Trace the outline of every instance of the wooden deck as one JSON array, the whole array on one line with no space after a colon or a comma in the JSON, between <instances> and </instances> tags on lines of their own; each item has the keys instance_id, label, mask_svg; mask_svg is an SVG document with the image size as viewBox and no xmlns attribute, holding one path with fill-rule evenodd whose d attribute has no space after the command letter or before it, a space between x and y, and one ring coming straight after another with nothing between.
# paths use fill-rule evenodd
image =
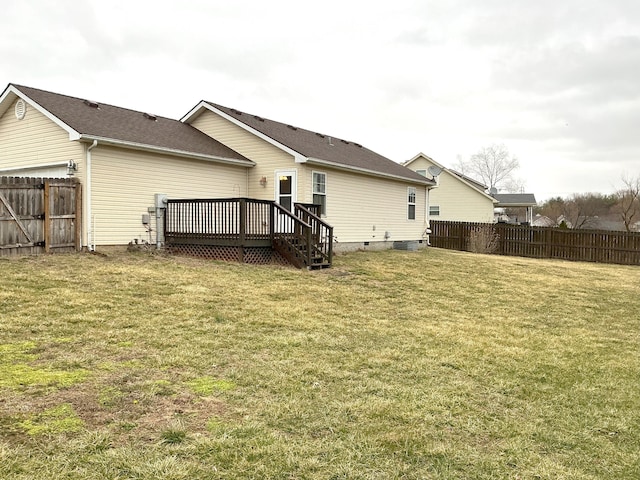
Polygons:
<instances>
[{"instance_id":1,"label":"wooden deck","mask_svg":"<svg viewBox=\"0 0 640 480\"><path fill-rule=\"evenodd\" d=\"M318 206L305 204L294 204L294 211L290 212L275 202L245 198L201 199L169 200L166 208L164 235L167 248L171 251L212 258L250 263L289 263L301 268L325 268L331 266L333 254L333 228L322 220L318 214Z\"/></svg>"}]
</instances>

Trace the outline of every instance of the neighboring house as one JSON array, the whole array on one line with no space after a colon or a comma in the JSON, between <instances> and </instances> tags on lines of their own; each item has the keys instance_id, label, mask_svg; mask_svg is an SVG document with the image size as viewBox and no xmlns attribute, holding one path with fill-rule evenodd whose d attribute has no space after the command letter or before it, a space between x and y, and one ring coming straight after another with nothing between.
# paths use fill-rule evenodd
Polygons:
<instances>
[{"instance_id":1,"label":"neighboring house","mask_svg":"<svg viewBox=\"0 0 640 480\"><path fill-rule=\"evenodd\" d=\"M70 174L78 178L83 188L83 246L92 249L96 245L121 245L150 236L141 218L153 211L156 194L166 194L170 199L247 197L277 201L288 208L295 202L322 204L324 221L333 225L337 239L336 250L362 248L389 248L395 240L422 241L428 222L426 205L429 190L436 183L360 145L202 101L180 121L18 85L10 84L0 96L0 176L32 176L65 177Z\"/></svg>"},{"instance_id":2,"label":"neighboring house","mask_svg":"<svg viewBox=\"0 0 640 480\"><path fill-rule=\"evenodd\" d=\"M440 172L434 178L438 186L429 191L429 219L436 220L489 223L494 221L494 208L498 202L486 192L487 187L472 179L445 167L423 153L419 153L403 165L426 177L432 177L429 168L433 172Z\"/></svg>"},{"instance_id":3,"label":"neighboring house","mask_svg":"<svg viewBox=\"0 0 640 480\"><path fill-rule=\"evenodd\" d=\"M494 194L495 199L498 200L496 217L500 221L504 221L510 223L526 223L531 224L533 221L533 209L537 204L534 194L529 193L515 194L510 193L508 194Z\"/></svg>"},{"instance_id":4,"label":"neighboring house","mask_svg":"<svg viewBox=\"0 0 640 480\"><path fill-rule=\"evenodd\" d=\"M532 221L532 226L539 227L556 227L557 223L552 219L550 217L537 214L534 218L533 223Z\"/></svg>"}]
</instances>

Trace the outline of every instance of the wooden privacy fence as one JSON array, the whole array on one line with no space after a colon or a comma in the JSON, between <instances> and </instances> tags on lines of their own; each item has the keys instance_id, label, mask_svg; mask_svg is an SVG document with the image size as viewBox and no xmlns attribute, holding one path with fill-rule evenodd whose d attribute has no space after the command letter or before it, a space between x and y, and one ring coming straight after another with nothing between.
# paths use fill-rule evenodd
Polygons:
<instances>
[{"instance_id":1,"label":"wooden privacy fence","mask_svg":"<svg viewBox=\"0 0 640 480\"><path fill-rule=\"evenodd\" d=\"M81 246L81 187L76 179L55 179L8 177L0 177L0 256L11 256L80 250Z\"/></svg>"},{"instance_id":2,"label":"wooden privacy fence","mask_svg":"<svg viewBox=\"0 0 640 480\"><path fill-rule=\"evenodd\" d=\"M499 223L495 224L439 221L430 221L430 244L435 247L458 250L473 251L482 251L482 246L488 246L485 253L538 258L547 258L604 263L632 265L640 265L640 233L616 231L592 230L577 230L556 228L523 226Z\"/></svg>"}]
</instances>

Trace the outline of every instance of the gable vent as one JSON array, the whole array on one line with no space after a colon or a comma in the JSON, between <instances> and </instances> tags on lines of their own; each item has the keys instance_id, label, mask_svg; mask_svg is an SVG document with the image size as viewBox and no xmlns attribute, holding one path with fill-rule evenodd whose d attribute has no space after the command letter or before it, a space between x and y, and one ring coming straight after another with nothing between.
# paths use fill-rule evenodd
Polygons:
<instances>
[{"instance_id":1,"label":"gable vent","mask_svg":"<svg viewBox=\"0 0 640 480\"><path fill-rule=\"evenodd\" d=\"M153 121L157 121L157 116L152 114L147 113L143 113L143 116L148 119Z\"/></svg>"},{"instance_id":2,"label":"gable vent","mask_svg":"<svg viewBox=\"0 0 640 480\"><path fill-rule=\"evenodd\" d=\"M25 116L26 112L26 103L21 99L20 99L16 102L15 107L15 115L18 120L22 120Z\"/></svg>"},{"instance_id":3,"label":"gable vent","mask_svg":"<svg viewBox=\"0 0 640 480\"><path fill-rule=\"evenodd\" d=\"M88 100L84 100L84 104L92 108L99 108L99 104L96 102Z\"/></svg>"}]
</instances>

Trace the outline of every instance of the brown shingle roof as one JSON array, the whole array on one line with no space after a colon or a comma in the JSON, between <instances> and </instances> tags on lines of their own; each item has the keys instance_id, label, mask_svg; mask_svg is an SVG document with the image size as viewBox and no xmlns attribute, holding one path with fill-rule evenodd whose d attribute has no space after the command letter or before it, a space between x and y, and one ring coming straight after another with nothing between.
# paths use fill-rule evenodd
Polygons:
<instances>
[{"instance_id":1,"label":"brown shingle roof","mask_svg":"<svg viewBox=\"0 0 640 480\"><path fill-rule=\"evenodd\" d=\"M212 107L228 115L309 159L315 159L352 169L363 170L425 184L435 184L429 180L406 167L387 158L354 142L323 134L275 121L210 102L204 102Z\"/></svg>"},{"instance_id":2,"label":"brown shingle roof","mask_svg":"<svg viewBox=\"0 0 640 480\"><path fill-rule=\"evenodd\" d=\"M176 120L100 103L96 103L77 98L28 87L13 84L12 86L77 132L86 137L96 137L162 149L167 149L188 154L201 155L225 159L245 161L248 165L252 164L248 159L214 139L201 132L192 126Z\"/></svg>"}]
</instances>

